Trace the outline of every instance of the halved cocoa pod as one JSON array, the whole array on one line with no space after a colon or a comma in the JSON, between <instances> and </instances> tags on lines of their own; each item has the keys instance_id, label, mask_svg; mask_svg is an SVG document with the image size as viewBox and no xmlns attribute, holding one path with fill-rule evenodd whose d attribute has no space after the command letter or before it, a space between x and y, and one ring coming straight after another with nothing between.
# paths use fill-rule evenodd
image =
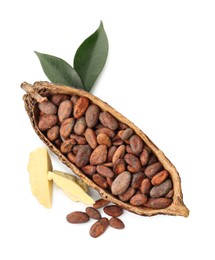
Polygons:
<instances>
[{"instance_id":1,"label":"halved cocoa pod","mask_svg":"<svg viewBox=\"0 0 215 260\"><path fill-rule=\"evenodd\" d=\"M174 166L157 146L136 126L130 121L106 103L88 92L70 87L52 84L47 82L36 82L33 86L27 83L24 83L20 86L28 93L23 97L26 110L30 118L33 128L38 135L50 149L50 150L56 154L61 161L65 164L88 185L98 191L103 199L110 201L125 209L140 215L152 216L158 214L178 215L187 217L189 215L189 211L183 202L183 197L181 189L181 182L179 174ZM101 112L98 123L101 127L95 126L95 129L104 128L108 127L112 132L130 128L133 130L134 135L139 137L134 140L131 149L139 153L143 156L142 145L139 138L141 138L144 144L144 149L150 152L150 158L146 160L142 158L138 162L138 167L131 159L131 154L127 161L131 174L135 174L135 172L140 170L139 164L145 167L145 163L147 163L144 173L147 177L146 180L150 181L159 171L164 170L168 171L169 175L168 175L172 182L172 198L149 198L145 204L140 206L132 205L127 201L121 201L118 196L111 193L111 189L105 189L96 184L91 176L86 174L75 164L70 161L65 154L62 153L57 146L46 137L46 129L40 129L38 125L40 116L40 112L38 107L39 103L46 101L55 94L84 97L90 101L90 104L94 104L98 106ZM94 155L96 154L92 152L90 159L91 165L97 165L107 162L107 150L102 148L108 147L103 144L99 144L96 149L98 149L104 156L101 161ZM83 116L82 109L83 108L76 106L81 109L81 113L76 113L74 117L77 118ZM120 145L125 144L123 140L119 139L120 142L116 144L113 141L113 145ZM143 188L141 183L140 190L135 193L139 194ZM86 110L89 104L85 105L84 111ZM159 167L159 162L163 166ZM79 108L74 111L79 111ZM164 194L166 197L168 194ZM71 117L73 116L71 112ZM49 128L53 126L52 124Z\"/></svg>"}]
</instances>

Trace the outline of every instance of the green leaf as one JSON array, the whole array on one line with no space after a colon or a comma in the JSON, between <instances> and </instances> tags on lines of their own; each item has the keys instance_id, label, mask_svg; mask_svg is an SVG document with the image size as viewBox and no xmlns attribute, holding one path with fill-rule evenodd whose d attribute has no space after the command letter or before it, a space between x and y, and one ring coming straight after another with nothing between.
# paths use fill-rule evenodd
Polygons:
<instances>
[{"instance_id":1,"label":"green leaf","mask_svg":"<svg viewBox=\"0 0 215 260\"><path fill-rule=\"evenodd\" d=\"M57 84L61 84L78 88L83 88L83 84L78 74L75 70L73 70L75 69L62 59L59 58L51 55L40 53L35 51L35 53L38 57L42 66L44 72L50 81Z\"/></svg>"},{"instance_id":2,"label":"green leaf","mask_svg":"<svg viewBox=\"0 0 215 260\"><path fill-rule=\"evenodd\" d=\"M89 92L98 77L104 66L107 58L108 52L108 41L107 36L104 30L103 24L101 21L99 28L89 37L82 43L76 52L74 59L74 67L77 72L81 78L81 79L86 90Z\"/></svg>"}]
</instances>

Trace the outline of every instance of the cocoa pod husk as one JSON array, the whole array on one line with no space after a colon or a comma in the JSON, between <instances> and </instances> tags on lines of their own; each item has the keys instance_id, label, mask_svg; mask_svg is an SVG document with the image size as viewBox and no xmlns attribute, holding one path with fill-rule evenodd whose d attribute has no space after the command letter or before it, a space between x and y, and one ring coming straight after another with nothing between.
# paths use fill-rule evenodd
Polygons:
<instances>
[{"instance_id":1,"label":"cocoa pod husk","mask_svg":"<svg viewBox=\"0 0 215 260\"><path fill-rule=\"evenodd\" d=\"M148 136L129 120L106 103L101 100L97 97L83 90L77 89L70 87L44 82L35 82L33 86L25 82L21 86L27 93L23 98L25 104L25 108L28 114L34 130L44 143L49 147L51 151L55 153L61 161L65 164L88 185L90 186L99 192L102 198L116 204L129 211L136 213L136 214L150 216L158 214L176 215L188 217L189 211L183 202L183 196L181 188L181 180L178 172L175 167L164 154L148 137ZM149 148L154 156L162 164L164 169L168 171L173 183L173 190L174 194L172 198L172 203L165 208L148 208L144 206L133 206L128 203L121 201L110 193L96 184L79 168L69 161L66 155L62 154L58 148L50 142L44 134L38 127L39 115L38 102L42 102L47 100L47 97L55 94L76 95L86 97L94 104L98 105L101 111L106 111L120 122L119 125L126 125L134 130L135 134L137 134Z\"/></svg>"}]
</instances>

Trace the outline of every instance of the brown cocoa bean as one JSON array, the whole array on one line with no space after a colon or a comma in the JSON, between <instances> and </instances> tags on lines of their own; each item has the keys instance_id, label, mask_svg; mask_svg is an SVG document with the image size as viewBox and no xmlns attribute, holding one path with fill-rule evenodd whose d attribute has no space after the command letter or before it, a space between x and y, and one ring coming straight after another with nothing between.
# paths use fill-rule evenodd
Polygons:
<instances>
[{"instance_id":1,"label":"brown cocoa bean","mask_svg":"<svg viewBox=\"0 0 215 260\"><path fill-rule=\"evenodd\" d=\"M169 179L166 180L162 183L159 185L153 187L150 192L150 196L153 198L156 198L165 196L172 188L172 181Z\"/></svg>"},{"instance_id":2,"label":"brown cocoa bean","mask_svg":"<svg viewBox=\"0 0 215 260\"><path fill-rule=\"evenodd\" d=\"M113 179L111 178L106 177L107 182L109 187L111 187L113 182Z\"/></svg>"},{"instance_id":3,"label":"brown cocoa bean","mask_svg":"<svg viewBox=\"0 0 215 260\"><path fill-rule=\"evenodd\" d=\"M97 105L93 104L89 106L86 111L85 115L86 123L89 128L93 128L97 123L99 118L100 109Z\"/></svg>"},{"instance_id":4,"label":"brown cocoa bean","mask_svg":"<svg viewBox=\"0 0 215 260\"><path fill-rule=\"evenodd\" d=\"M112 217L109 221L109 225L114 228L117 229L124 229L125 227L124 223L123 222L123 221L118 218L114 217Z\"/></svg>"},{"instance_id":5,"label":"brown cocoa bean","mask_svg":"<svg viewBox=\"0 0 215 260\"><path fill-rule=\"evenodd\" d=\"M124 141L120 139L117 140L112 142L113 145L116 146L120 146L124 144Z\"/></svg>"},{"instance_id":6,"label":"brown cocoa bean","mask_svg":"<svg viewBox=\"0 0 215 260\"><path fill-rule=\"evenodd\" d=\"M69 118L72 112L73 106L72 102L70 100L66 100L64 101L59 105L58 112L58 117L61 124L65 119Z\"/></svg>"},{"instance_id":7,"label":"brown cocoa bean","mask_svg":"<svg viewBox=\"0 0 215 260\"><path fill-rule=\"evenodd\" d=\"M128 127L129 126L124 123L120 122L119 123L119 128L123 130L127 129Z\"/></svg>"},{"instance_id":8,"label":"brown cocoa bean","mask_svg":"<svg viewBox=\"0 0 215 260\"><path fill-rule=\"evenodd\" d=\"M75 155L76 155L78 151L81 146L82 145L75 145L72 150ZM74 140L74 139L73 138L73 140Z\"/></svg>"},{"instance_id":9,"label":"brown cocoa bean","mask_svg":"<svg viewBox=\"0 0 215 260\"><path fill-rule=\"evenodd\" d=\"M131 148L129 144L127 144L126 147L126 152L132 154L137 155L139 154L135 154L133 150Z\"/></svg>"},{"instance_id":10,"label":"brown cocoa bean","mask_svg":"<svg viewBox=\"0 0 215 260\"><path fill-rule=\"evenodd\" d=\"M75 123L75 119L73 118L69 118L65 119L61 124L60 129L60 135L62 138L63 139L67 139L70 135L73 129Z\"/></svg>"},{"instance_id":11,"label":"brown cocoa bean","mask_svg":"<svg viewBox=\"0 0 215 260\"><path fill-rule=\"evenodd\" d=\"M153 164L158 161L156 156L154 154L150 154L148 162L148 166L149 165Z\"/></svg>"},{"instance_id":12,"label":"brown cocoa bean","mask_svg":"<svg viewBox=\"0 0 215 260\"><path fill-rule=\"evenodd\" d=\"M91 165L87 165L83 167L82 166L82 171L86 174L90 176L92 176L95 172L96 174L96 166Z\"/></svg>"},{"instance_id":13,"label":"brown cocoa bean","mask_svg":"<svg viewBox=\"0 0 215 260\"><path fill-rule=\"evenodd\" d=\"M111 189L113 195L118 195L122 194L126 191L130 184L131 180L131 176L130 172L126 171L118 175L115 179L112 184Z\"/></svg>"},{"instance_id":14,"label":"brown cocoa bean","mask_svg":"<svg viewBox=\"0 0 215 260\"><path fill-rule=\"evenodd\" d=\"M85 137L88 143L91 147L93 149L95 149L97 146L97 141L95 133L91 128L87 128L85 132Z\"/></svg>"},{"instance_id":15,"label":"brown cocoa bean","mask_svg":"<svg viewBox=\"0 0 215 260\"><path fill-rule=\"evenodd\" d=\"M98 144L103 145L101 144L105 145L110 148L112 144L111 145L111 141L110 137L109 137L105 134L103 133L101 133L97 135L97 140Z\"/></svg>"},{"instance_id":16,"label":"brown cocoa bean","mask_svg":"<svg viewBox=\"0 0 215 260\"><path fill-rule=\"evenodd\" d=\"M114 173L110 168L103 165L98 165L96 168L97 172L101 175L105 177L112 178L114 177Z\"/></svg>"},{"instance_id":17,"label":"brown cocoa bean","mask_svg":"<svg viewBox=\"0 0 215 260\"><path fill-rule=\"evenodd\" d=\"M98 209L103 207L109 204L110 202L106 200L103 199L99 199L96 201L95 202L93 205L94 208Z\"/></svg>"},{"instance_id":18,"label":"brown cocoa bean","mask_svg":"<svg viewBox=\"0 0 215 260\"><path fill-rule=\"evenodd\" d=\"M100 121L104 127L108 127L109 128L112 130L116 130L117 129L119 125L118 122L109 112L105 111L103 112L101 112L99 116Z\"/></svg>"},{"instance_id":19,"label":"brown cocoa bean","mask_svg":"<svg viewBox=\"0 0 215 260\"><path fill-rule=\"evenodd\" d=\"M174 190L172 189L164 196L167 198L172 198L174 194Z\"/></svg>"},{"instance_id":20,"label":"brown cocoa bean","mask_svg":"<svg viewBox=\"0 0 215 260\"><path fill-rule=\"evenodd\" d=\"M70 223L78 224L88 222L90 218L89 217L87 214L87 213L79 211L75 211L71 213L66 216L67 221Z\"/></svg>"},{"instance_id":21,"label":"brown cocoa bean","mask_svg":"<svg viewBox=\"0 0 215 260\"><path fill-rule=\"evenodd\" d=\"M142 152L144 144L142 139L137 135L132 135L129 140L131 149L135 152L133 153L140 154L138 153Z\"/></svg>"},{"instance_id":22,"label":"brown cocoa bean","mask_svg":"<svg viewBox=\"0 0 215 260\"><path fill-rule=\"evenodd\" d=\"M69 139L64 142L62 144L60 148L61 152L65 154L71 152L73 147L76 143L74 139Z\"/></svg>"},{"instance_id":23,"label":"brown cocoa bean","mask_svg":"<svg viewBox=\"0 0 215 260\"><path fill-rule=\"evenodd\" d=\"M160 172L159 172L152 177L151 182L153 185L159 185L164 182L167 178L169 174L168 171L164 170Z\"/></svg>"},{"instance_id":24,"label":"brown cocoa bean","mask_svg":"<svg viewBox=\"0 0 215 260\"><path fill-rule=\"evenodd\" d=\"M86 127L86 122L84 117L79 118L77 119L75 124L74 127L74 133L78 135L83 135L85 131Z\"/></svg>"},{"instance_id":25,"label":"brown cocoa bean","mask_svg":"<svg viewBox=\"0 0 215 260\"><path fill-rule=\"evenodd\" d=\"M76 157L74 153L70 152L67 154L67 156L70 162L73 162L71 163L76 164Z\"/></svg>"},{"instance_id":26,"label":"brown cocoa bean","mask_svg":"<svg viewBox=\"0 0 215 260\"><path fill-rule=\"evenodd\" d=\"M54 104L50 101L44 101L46 102L39 103L38 106L41 112L45 113L46 114L53 115L57 113L57 108L55 104Z\"/></svg>"},{"instance_id":27,"label":"brown cocoa bean","mask_svg":"<svg viewBox=\"0 0 215 260\"><path fill-rule=\"evenodd\" d=\"M128 128L126 129L125 129L121 137L122 141L123 139L124 141L129 139L132 135L134 131L132 130L134 129Z\"/></svg>"},{"instance_id":28,"label":"brown cocoa bean","mask_svg":"<svg viewBox=\"0 0 215 260\"><path fill-rule=\"evenodd\" d=\"M72 95L71 99L70 99L73 104L74 107L77 102L79 98L79 96L77 95Z\"/></svg>"},{"instance_id":29,"label":"brown cocoa bean","mask_svg":"<svg viewBox=\"0 0 215 260\"><path fill-rule=\"evenodd\" d=\"M41 131L45 131L51 128L56 125L58 121L58 117L55 115L51 115L43 114L40 118L38 123L38 127Z\"/></svg>"},{"instance_id":30,"label":"brown cocoa bean","mask_svg":"<svg viewBox=\"0 0 215 260\"><path fill-rule=\"evenodd\" d=\"M100 187L105 189L109 186L108 185L107 181L105 177L99 174L94 174L92 177L93 181Z\"/></svg>"},{"instance_id":31,"label":"brown cocoa bean","mask_svg":"<svg viewBox=\"0 0 215 260\"><path fill-rule=\"evenodd\" d=\"M146 179L143 179L141 183L140 190L143 194L148 194L150 191L152 184L151 186L151 182L148 178L144 178Z\"/></svg>"},{"instance_id":32,"label":"brown cocoa bean","mask_svg":"<svg viewBox=\"0 0 215 260\"><path fill-rule=\"evenodd\" d=\"M92 151L91 147L88 145L80 145L80 149L79 147L77 154L76 155L76 163L77 167L81 168L85 166L89 163L90 156Z\"/></svg>"},{"instance_id":33,"label":"brown cocoa bean","mask_svg":"<svg viewBox=\"0 0 215 260\"><path fill-rule=\"evenodd\" d=\"M54 126L47 131L47 138L52 142L54 142L59 136L59 131L60 133L59 128L60 130L59 126L55 125L57 126Z\"/></svg>"},{"instance_id":34,"label":"brown cocoa bean","mask_svg":"<svg viewBox=\"0 0 215 260\"><path fill-rule=\"evenodd\" d=\"M74 107L73 116L76 118L81 118L83 116L87 109L89 105L89 103L90 103L88 98L83 96L81 96L77 101Z\"/></svg>"},{"instance_id":35,"label":"brown cocoa bean","mask_svg":"<svg viewBox=\"0 0 215 260\"><path fill-rule=\"evenodd\" d=\"M140 158L141 165L144 166L148 163L149 159L149 152L145 147L141 153L139 158Z\"/></svg>"},{"instance_id":36,"label":"brown cocoa bean","mask_svg":"<svg viewBox=\"0 0 215 260\"><path fill-rule=\"evenodd\" d=\"M150 178L151 178L162 169L162 164L160 162L156 162L148 166L147 167L145 170L145 172L144 172L147 177Z\"/></svg>"},{"instance_id":37,"label":"brown cocoa bean","mask_svg":"<svg viewBox=\"0 0 215 260\"><path fill-rule=\"evenodd\" d=\"M134 188L130 187L123 193L124 194L119 195L120 200L122 201L126 201L130 200L130 198L134 195L136 190Z\"/></svg>"},{"instance_id":38,"label":"brown cocoa bean","mask_svg":"<svg viewBox=\"0 0 215 260\"><path fill-rule=\"evenodd\" d=\"M114 146L110 147L110 149L108 151L107 160L108 162L112 162L112 159L114 154L117 149L117 147L115 146Z\"/></svg>"},{"instance_id":39,"label":"brown cocoa bean","mask_svg":"<svg viewBox=\"0 0 215 260\"><path fill-rule=\"evenodd\" d=\"M72 135L71 133L70 138L75 140L77 144L82 145L87 143L86 138L85 137L73 134Z\"/></svg>"},{"instance_id":40,"label":"brown cocoa bean","mask_svg":"<svg viewBox=\"0 0 215 260\"><path fill-rule=\"evenodd\" d=\"M140 161L137 156L136 156L132 154L127 153L124 157L125 162L129 165L128 166L129 171L134 172L132 173L140 171L141 167L141 165Z\"/></svg>"},{"instance_id":41,"label":"brown cocoa bean","mask_svg":"<svg viewBox=\"0 0 215 260\"><path fill-rule=\"evenodd\" d=\"M143 172L138 172L132 175L131 187L135 189L139 189L141 185L142 181L143 180L145 176Z\"/></svg>"},{"instance_id":42,"label":"brown cocoa bean","mask_svg":"<svg viewBox=\"0 0 215 260\"><path fill-rule=\"evenodd\" d=\"M103 234L107 228L109 224L109 223L108 219L103 217L104 218L102 218L94 223L91 227L89 232L91 237L96 238Z\"/></svg>"},{"instance_id":43,"label":"brown cocoa bean","mask_svg":"<svg viewBox=\"0 0 215 260\"><path fill-rule=\"evenodd\" d=\"M101 215L99 211L96 209L92 207L87 207L85 210L88 216L93 219L101 219Z\"/></svg>"},{"instance_id":44,"label":"brown cocoa bean","mask_svg":"<svg viewBox=\"0 0 215 260\"><path fill-rule=\"evenodd\" d=\"M95 165L104 164L102 163L106 162L107 156L107 147L104 145L100 145L95 148L95 149L92 153L90 157L90 163L91 165Z\"/></svg>"},{"instance_id":45,"label":"brown cocoa bean","mask_svg":"<svg viewBox=\"0 0 215 260\"><path fill-rule=\"evenodd\" d=\"M126 171L126 165L124 159L119 159L115 161L113 165L113 169L114 173L118 175L119 174L120 174L125 171Z\"/></svg>"},{"instance_id":46,"label":"brown cocoa bean","mask_svg":"<svg viewBox=\"0 0 215 260\"><path fill-rule=\"evenodd\" d=\"M107 162L102 164L104 166L110 167L113 167L113 163L111 162Z\"/></svg>"},{"instance_id":47,"label":"brown cocoa bean","mask_svg":"<svg viewBox=\"0 0 215 260\"><path fill-rule=\"evenodd\" d=\"M112 130L108 128L102 126L102 127L98 129L95 131L96 135L100 134L101 133L105 134L111 138L113 138L115 136L115 132Z\"/></svg>"},{"instance_id":48,"label":"brown cocoa bean","mask_svg":"<svg viewBox=\"0 0 215 260\"><path fill-rule=\"evenodd\" d=\"M51 98L51 102L58 106L59 106L62 101L69 100L70 98L70 96L65 94L54 94L56 95L52 95Z\"/></svg>"},{"instance_id":49,"label":"brown cocoa bean","mask_svg":"<svg viewBox=\"0 0 215 260\"><path fill-rule=\"evenodd\" d=\"M161 197L162 198L149 198L147 202L143 205L146 207L154 209L161 209L166 208L171 205L172 201L173 200L169 198L165 198Z\"/></svg>"},{"instance_id":50,"label":"brown cocoa bean","mask_svg":"<svg viewBox=\"0 0 215 260\"><path fill-rule=\"evenodd\" d=\"M108 205L103 208L103 209L106 214L113 217L117 217L123 214L123 210L120 206L116 205Z\"/></svg>"},{"instance_id":51,"label":"brown cocoa bean","mask_svg":"<svg viewBox=\"0 0 215 260\"><path fill-rule=\"evenodd\" d=\"M133 196L130 200L130 204L134 206L140 206L144 205L147 201L147 196L144 194L137 194Z\"/></svg>"},{"instance_id":52,"label":"brown cocoa bean","mask_svg":"<svg viewBox=\"0 0 215 260\"><path fill-rule=\"evenodd\" d=\"M125 145L120 145L115 152L112 159L112 162L115 163L115 161L119 160L117 159L122 159L124 157L125 153Z\"/></svg>"},{"instance_id":53,"label":"brown cocoa bean","mask_svg":"<svg viewBox=\"0 0 215 260\"><path fill-rule=\"evenodd\" d=\"M54 145L59 148L60 148L60 147L62 144L62 140L59 138L54 141Z\"/></svg>"}]
</instances>

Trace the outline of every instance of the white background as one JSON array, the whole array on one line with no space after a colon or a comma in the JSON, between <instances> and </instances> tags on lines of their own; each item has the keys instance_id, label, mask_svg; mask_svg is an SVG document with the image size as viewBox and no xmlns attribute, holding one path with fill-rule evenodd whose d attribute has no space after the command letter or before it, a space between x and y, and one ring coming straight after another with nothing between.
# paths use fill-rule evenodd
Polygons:
<instances>
[{"instance_id":1,"label":"white background","mask_svg":"<svg viewBox=\"0 0 215 260\"><path fill-rule=\"evenodd\" d=\"M215 76L215 1L200 1L125 1L66 0L56 1L36 1L0 1L0 45L1 97L0 105L1 121L1 131L0 228L0 238L1 242L0 259L125 259L185 259L203 258L208 260L215 259L214 240L215 226L214 222L215 180L214 154L215 138L214 116L215 110L214 94ZM119 231L109 228L104 235L96 239L91 238L88 233L92 222L81 225L73 225L66 222L65 218L68 213L75 210L84 210L84 204L71 202L59 189L55 188L53 196L53 207L49 210L42 207L31 194L28 178L27 167L29 152L43 145L31 127L30 122L24 109L22 98L23 92L20 88L21 82L26 81L32 83L38 80L47 80L33 51L48 53L62 58L72 64L74 53L83 40L96 30L102 20L109 39L110 51L104 71L93 89L93 93L110 104L141 128L167 156L177 168L180 173L185 203L190 210L189 218L166 216L145 217L126 212L121 217L127 228ZM52 155L54 168L58 170L69 170Z\"/></svg>"}]
</instances>

